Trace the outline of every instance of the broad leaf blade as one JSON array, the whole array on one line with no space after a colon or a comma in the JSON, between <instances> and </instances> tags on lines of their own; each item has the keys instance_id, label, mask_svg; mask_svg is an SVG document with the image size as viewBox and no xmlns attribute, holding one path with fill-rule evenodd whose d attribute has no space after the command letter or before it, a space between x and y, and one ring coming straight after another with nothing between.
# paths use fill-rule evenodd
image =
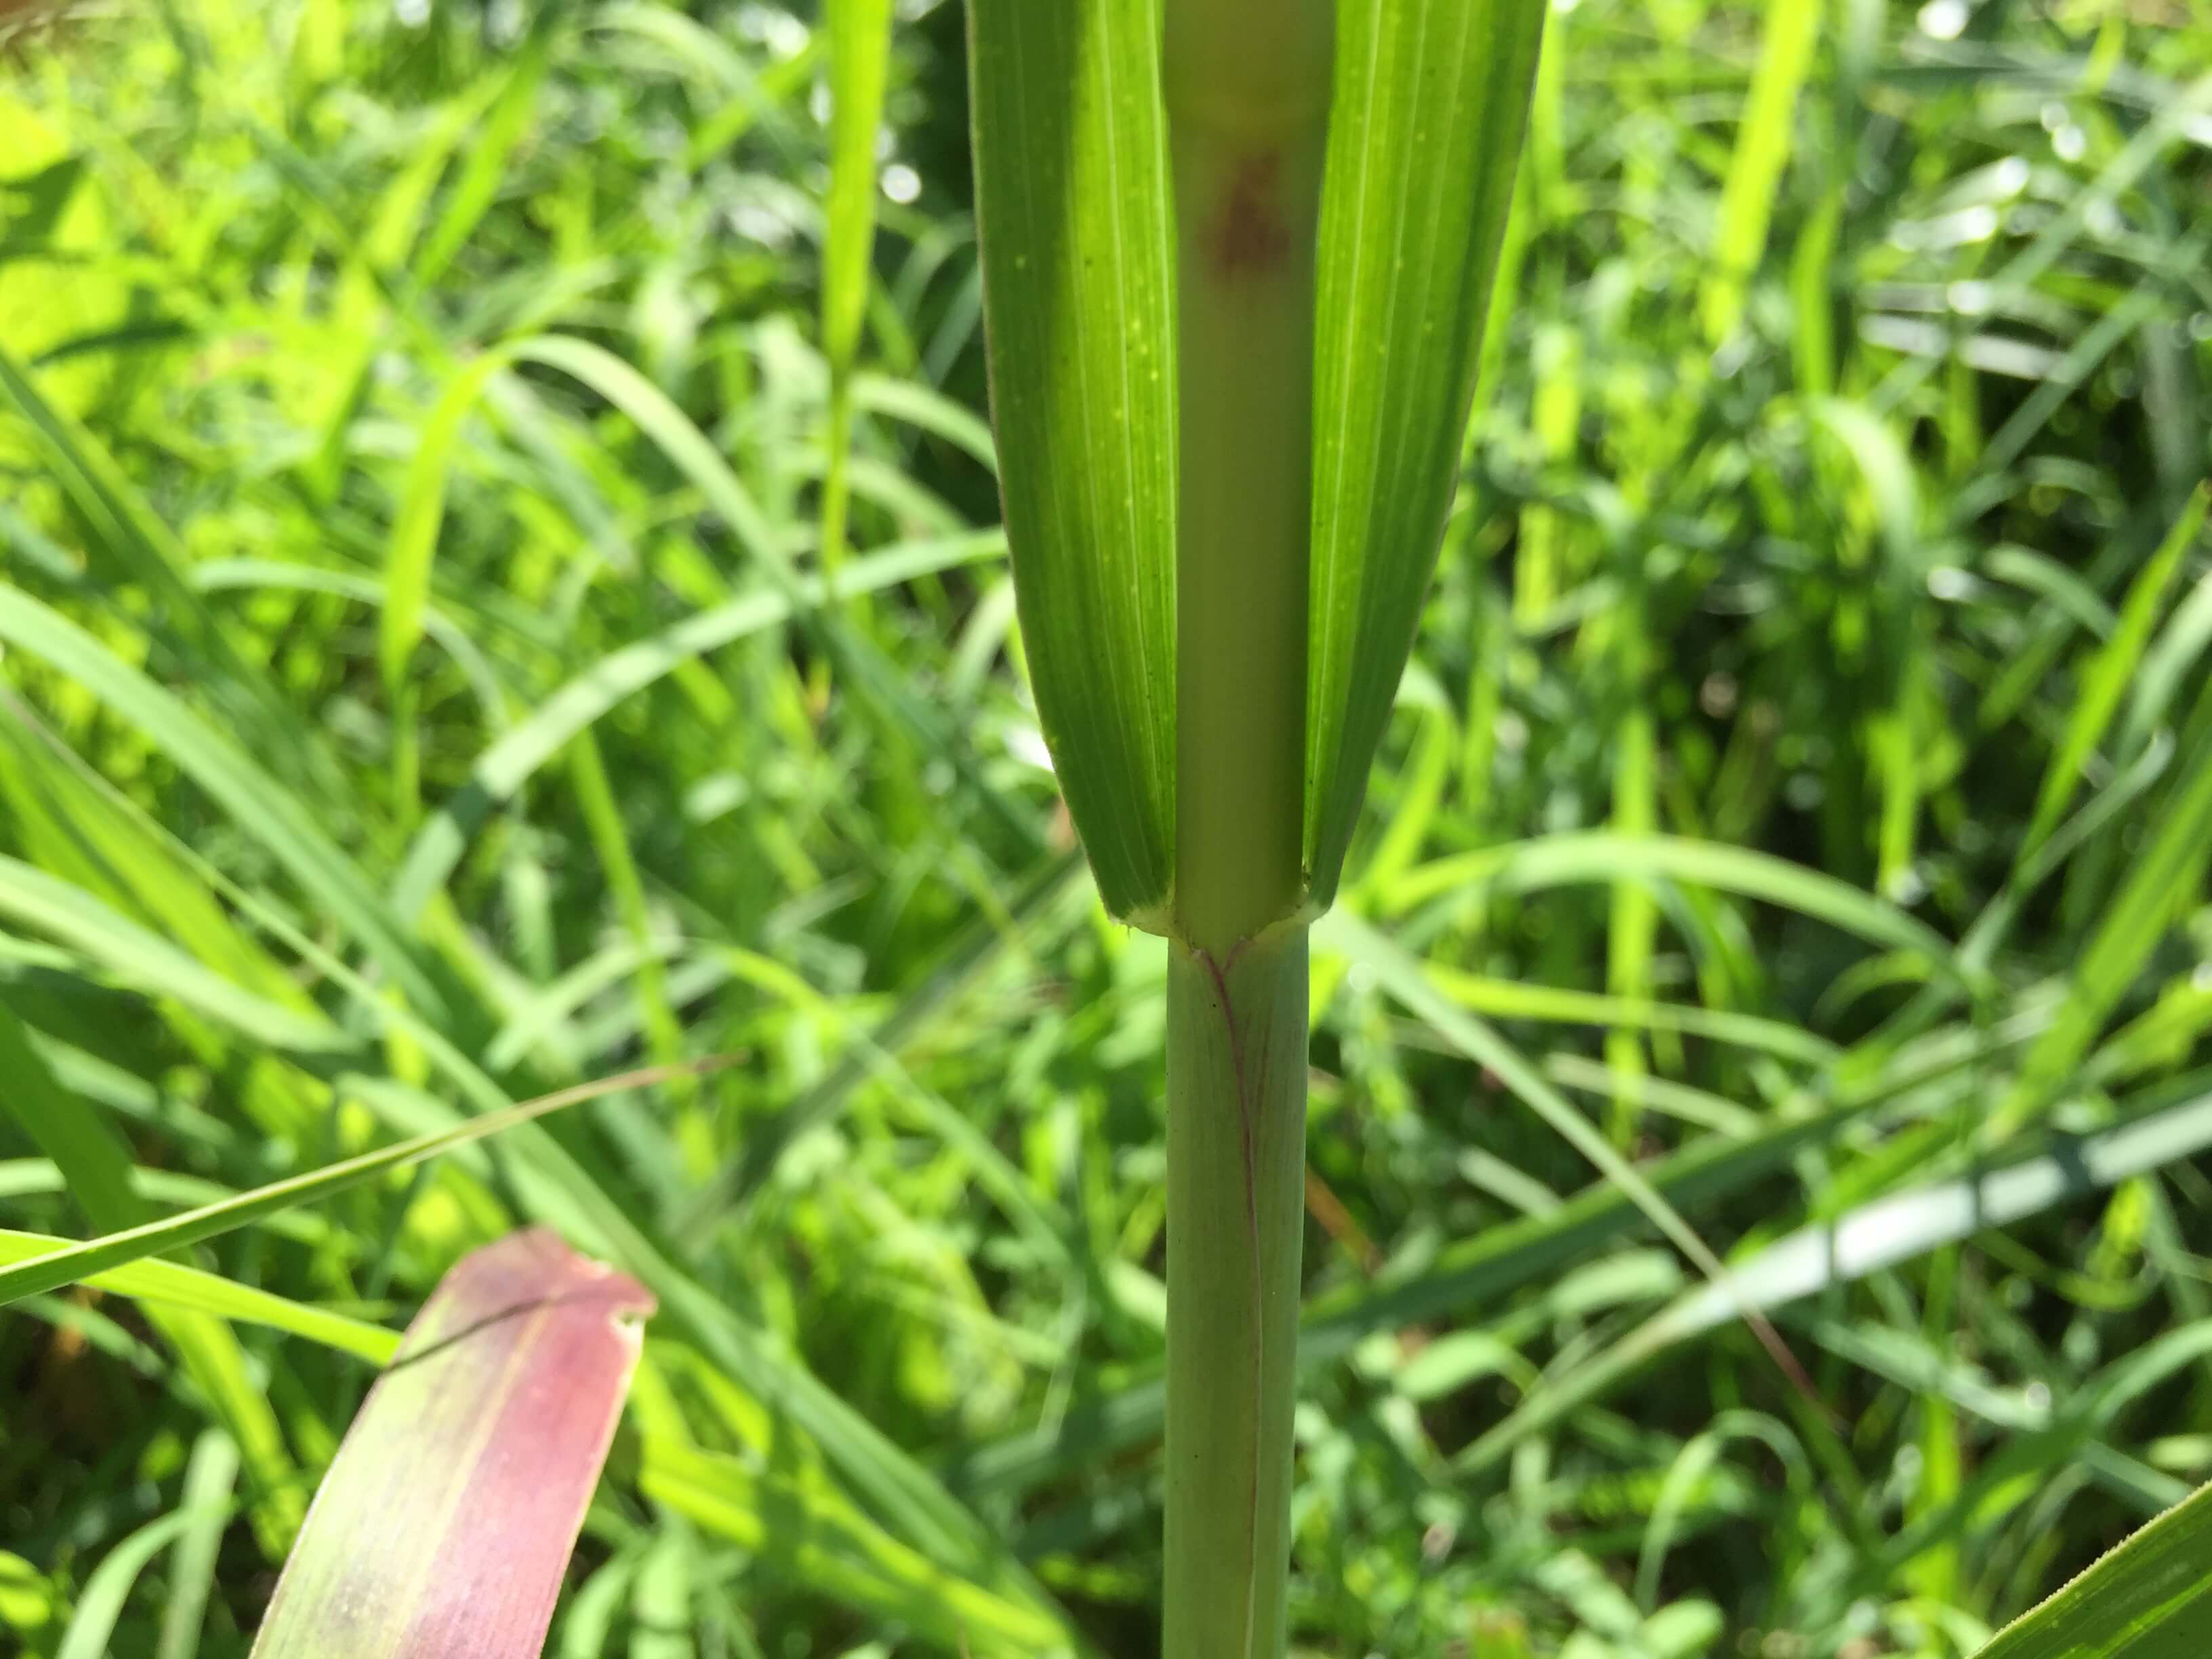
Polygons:
<instances>
[{"instance_id":1,"label":"broad leaf blade","mask_svg":"<svg viewBox=\"0 0 2212 1659\"><path fill-rule=\"evenodd\" d=\"M993 412L1022 628L1042 723L1066 800L1109 911L1141 926L1161 927L1171 869L1174 713L1174 395L1170 197L1159 86L1158 0L976 0L971 8L971 81Z\"/></svg>"},{"instance_id":2,"label":"broad leaf blade","mask_svg":"<svg viewBox=\"0 0 2212 1659\"><path fill-rule=\"evenodd\" d=\"M1320 908L1332 899L1439 545L1474 386L1494 264L1510 205L1544 12L1540 0L1377 0L1341 8L1321 243L1315 399L1314 540L1308 676L1305 857L1311 900Z\"/></svg>"},{"instance_id":3,"label":"broad leaf blade","mask_svg":"<svg viewBox=\"0 0 2212 1659\"><path fill-rule=\"evenodd\" d=\"M548 1230L529 1230L471 1255L447 1276L413 1323L393 1364L371 1390L317 1497L252 1651L262 1659L378 1659L404 1654L414 1659L492 1659L540 1653L568 1558L611 1440L653 1299L635 1282L573 1254Z\"/></svg>"}]
</instances>

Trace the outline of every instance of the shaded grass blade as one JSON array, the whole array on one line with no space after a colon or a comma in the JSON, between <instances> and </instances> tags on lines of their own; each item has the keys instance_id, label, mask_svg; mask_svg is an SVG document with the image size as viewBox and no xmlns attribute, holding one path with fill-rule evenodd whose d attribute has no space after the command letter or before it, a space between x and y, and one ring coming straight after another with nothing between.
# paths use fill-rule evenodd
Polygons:
<instances>
[{"instance_id":1,"label":"shaded grass blade","mask_svg":"<svg viewBox=\"0 0 2212 1659\"><path fill-rule=\"evenodd\" d=\"M1109 911L1153 931L1162 931L1172 867L1175 704L1174 483L1176 422L1169 180L1159 79L1160 9L1157 0L980 0L969 9L970 75L992 412L1024 637L1044 736Z\"/></svg>"},{"instance_id":2,"label":"shaded grass blade","mask_svg":"<svg viewBox=\"0 0 2212 1659\"><path fill-rule=\"evenodd\" d=\"M1546 8L1539 0L1382 0L1342 9L1321 228L1314 414L1313 542L1307 682L1304 856L1310 901L1319 909L1333 899L1376 749L1392 704L1441 540L1479 368L1492 272L1510 207Z\"/></svg>"}]
</instances>

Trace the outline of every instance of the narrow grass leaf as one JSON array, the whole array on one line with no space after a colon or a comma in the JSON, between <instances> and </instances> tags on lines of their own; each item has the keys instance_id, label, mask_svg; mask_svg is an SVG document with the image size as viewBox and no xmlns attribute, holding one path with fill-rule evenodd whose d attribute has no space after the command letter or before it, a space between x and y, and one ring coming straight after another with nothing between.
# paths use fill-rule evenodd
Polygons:
<instances>
[{"instance_id":1,"label":"narrow grass leaf","mask_svg":"<svg viewBox=\"0 0 2212 1659\"><path fill-rule=\"evenodd\" d=\"M1941 935L1898 907L1838 878L1748 848L1667 836L1626 836L1604 830L1551 836L1437 859L1409 872L1385 894L1387 913L1399 912L1431 899L1490 883L1500 892L1528 892L1557 885L1615 880L1626 876L1663 877L1760 900L1824 921L1874 944L1906 951L1947 972L1956 973L1953 948Z\"/></svg>"},{"instance_id":2,"label":"narrow grass leaf","mask_svg":"<svg viewBox=\"0 0 2212 1659\"><path fill-rule=\"evenodd\" d=\"M2064 734L2045 775L2023 842L2029 854L2056 827L2077 786L2081 769L2103 737L2136 675L2169 586L2203 524L2212 485L2193 490L2183 511L2134 580L2121 607L2118 628L2086 664Z\"/></svg>"},{"instance_id":3,"label":"narrow grass leaf","mask_svg":"<svg viewBox=\"0 0 2212 1659\"><path fill-rule=\"evenodd\" d=\"M173 696L58 612L21 590L0 587L0 641L78 682L141 731L229 812L241 831L255 837L381 964L416 1006L435 1015L445 1005L427 970L362 873L323 830L310 808L235 744Z\"/></svg>"},{"instance_id":4,"label":"narrow grass leaf","mask_svg":"<svg viewBox=\"0 0 2212 1659\"><path fill-rule=\"evenodd\" d=\"M1989 1173L1897 1193L1771 1241L1727 1270L1725 1280L1692 1290L1607 1350L1546 1387L1460 1455L1463 1472L1490 1467L1522 1440L1619 1386L1657 1355L1728 1322L1743 1304L1767 1310L2048 1210L2064 1200L2194 1155L2212 1145L2212 1097L2200 1097L2092 1135L2060 1138L2045 1152Z\"/></svg>"},{"instance_id":5,"label":"narrow grass leaf","mask_svg":"<svg viewBox=\"0 0 2212 1659\"><path fill-rule=\"evenodd\" d=\"M574 1254L550 1231L533 1228L477 1251L449 1273L414 1322L395 1360L370 1391L319 1492L252 1649L258 1659L523 1658L540 1653L568 1559L613 1436L653 1299L633 1281Z\"/></svg>"},{"instance_id":6,"label":"narrow grass leaf","mask_svg":"<svg viewBox=\"0 0 2212 1659\"><path fill-rule=\"evenodd\" d=\"M383 1148L177 1215L60 1249L0 1270L0 1305L83 1279L92 1275L245 1226L296 1205L314 1201L388 1173L518 1127L556 1110L605 1095L702 1073L728 1061L716 1060L648 1068L599 1080L467 1120L453 1128L418 1135Z\"/></svg>"},{"instance_id":7,"label":"narrow grass leaf","mask_svg":"<svg viewBox=\"0 0 2212 1659\"><path fill-rule=\"evenodd\" d=\"M854 1609L922 1633L945 1646L1010 1659L1040 1659L1075 1650L1066 1629L1052 1616L976 1584L951 1578L925 1557L884 1534L850 1504L816 1483L793 1479L773 1467L757 1473L737 1457L703 1451L656 1435L642 1438L638 1482L642 1493L757 1557L763 1566L812 1586Z\"/></svg>"},{"instance_id":8,"label":"narrow grass leaf","mask_svg":"<svg viewBox=\"0 0 2212 1659\"><path fill-rule=\"evenodd\" d=\"M826 21L830 37L830 171L822 286L822 339L830 380L829 425L821 513L821 562L825 573L841 568L847 550L854 368L865 316L876 221L878 141L889 73L892 24L891 0L829 0Z\"/></svg>"},{"instance_id":9,"label":"narrow grass leaf","mask_svg":"<svg viewBox=\"0 0 2212 1659\"><path fill-rule=\"evenodd\" d=\"M182 1491L181 1510L192 1516L175 1545L155 1659L193 1659L199 1648L202 1626L216 1574L219 1553L240 1467L240 1455L235 1442L220 1430L210 1430L199 1436L186 1466Z\"/></svg>"},{"instance_id":10,"label":"narrow grass leaf","mask_svg":"<svg viewBox=\"0 0 2212 1659\"><path fill-rule=\"evenodd\" d=\"M157 1555L199 1519L194 1512L180 1509L138 1528L108 1553L88 1577L76 1612L54 1652L54 1659L109 1659L115 1632L137 1578Z\"/></svg>"},{"instance_id":11,"label":"narrow grass leaf","mask_svg":"<svg viewBox=\"0 0 2212 1659\"><path fill-rule=\"evenodd\" d=\"M388 1362L400 1339L396 1332L354 1316L306 1304L210 1273L161 1260L148 1259L86 1276L82 1283L104 1293L213 1315L228 1321L267 1327L380 1365ZM41 1234L0 1229L0 1267L31 1262L71 1247L72 1241Z\"/></svg>"}]
</instances>

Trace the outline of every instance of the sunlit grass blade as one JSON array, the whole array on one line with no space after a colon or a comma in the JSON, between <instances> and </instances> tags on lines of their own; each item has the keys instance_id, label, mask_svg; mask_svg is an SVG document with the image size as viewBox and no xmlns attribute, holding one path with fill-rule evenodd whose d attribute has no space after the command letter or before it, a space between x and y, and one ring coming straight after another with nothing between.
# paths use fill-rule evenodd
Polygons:
<instances>
[{"instance_id":1,"label":"sunlit grass blade","mask_svg":"<svg viewBox=\"0 0 2212 1659\"><path fill-rule=\"evenodd\" d=\"M413 1322L395 1359L371 1390L322 1485L253 1646L262 1659L401 1659L401 1656L469 1655L473 1659L528 1659L540 1651L575 1540L617 1425L653 1299L632 1281L574 1254L549 1230L519 1232L468 1257L448 1274Z\"/></svg>"},{"instance_id":2,"label":"sunlit grass blade","mask_svg":"<svg viewBox=\"0 0 2212 1659\"><path fill-rule=\"evenodd\" d=\"M0 586L0 641L78 682L148 735L232 814L241 830L259 839L317 902L325 906L381 964L416 1006L435 1012L445 1002L429 973L359 868L333 841L306 803L283 785L257 760L179 698L54 609L19 590Z\"/></svg>"},{"instance_id":3,"label":"sunlit grass blade","mask_svg":"<svg viewBox=\"0 0 2212 1659\"><path fill-rule=\"evenodd\" d=\"M426 1133L180 1214L124 1230L0 1268L0 1305L243 1227L294 1206L314 1200L513 1128L556 1110L601 1096L702 1073L730 1062L709 1059L672 1067L653 1067L604 1079L465 1121L454 1127Z\"/></svg>"},{"instance_id":4,"label":"sunlit grass blade","mask_svg":"<svg viewBox=\"0 0 2212 1659\"><path fill-rule=\"evenodd\" d=\"M663 678L684 663L791 620L797 606L861 591L870 591L1001 556L1004 536L986 531L959 538L939 539L886 548L851 562L834 585L811 576L799 578L792 590L768 584L611 652L554 690L475 759L467 784L429 816L418 831L392 884L392 905L403 915L415 916L451 876L469 846L469 838L494 808L508 799L578 734L629 696Z\"/></svg>"},{"instance_id":5,"label":"sunlit grass blade","mask_svg":"<svg viewBox=\"0 0 2212 1659\"><path fill-rule=\"evenodd\" d=\"M1160 10L1158 0L1091 0L1040 6L1025 0L983 0L970 9L970 69L994 423L1031 683L1062 788L1109 912L1159 932L1170 884L1175 704L1173 559L1175 424L1170 190L1158 68Z\"/></svg>"},{"instance_id":6,"label":"sunlit grass blade","mask_svg":"<svg viewBox=\"0 0 2212 1659\"><path fill-rule=\"evenodd\" d=\"M892 15L891 0L832 0L826 9L830 62L830 170L822 288L822 341L830 375L827 446L821 501L820 563L825 577L841 570L848 550L850 451L853 435L854 373L870 281L877 199L877 144L890 66Z\"/></svg>"},{"instance_id":7,"label":"sunlit grass blade","mask_svg":"<svg viewBox=\"0 0 2212 1659\"><path fill-rule=\"evenodd\" d=\"M1759 58L1729 161L1713 245L1714 269L1701 294L1701 309L1707 340L1717 345L1733 331L1741 318L1745 288L1765 252L1779 185L1790 156L1801 90L1811 64L1823 10L1817 0L1767 0Z\"/></svg>"},{"instance_id":8,"label":"sunlit grass blade","mask_svg":"<svg viewBox=\"0 0 2212 1659\"><path fill-rule=\"evenodd\" d=\"M1304 854L1307 880L1316 908L1333 897L1439 546L1479 367L1492 270L1510 206L1546 7L1534 0L1393 0L1346 9L1340 34L1322 212L1315 393L1311 617L1307 681Z\"/></svg>"},{"instance_id":9,"label":"sunlit grass blade","mask_svg":"<svg viewBox=\"0 0 2212 1659\"><path fill-rule=\"evenodd\" d=\"M1624 836L1601 830L1542 836L1439 859L1412 870L1382 896L1387 914L1490 882L1500 891L1528 892L1563 884L1604 881L1631 874L1668 878L1770 902L1820 920L1873 943L1915 954L1946 973L1958 972L1953 948L1938 933L1895 905L1828 874L1755 850L1667 836Z\"/></svg>"},{"instance_id":10,"label":"sunlit grass blade","mask_svg":"<svg viewBox=\"0 0 2212 1659\"><path fill-rule=\"evenodd\" d=\"M1696 1288L1595 1357L1548 1384L1468 1447L1458 1460L1463 1471L1487 1468L1544 1427L1620 1387L1658 1355L1729 1322L1743 1305L1770 1310L2048 1210L2060 1202L2197 1153L2212 1143L2212 1097L2199 1097L2087 1136L2061 1138L2053 1148L1985 1174L1897 1193L1771 1241L1727 1268L1723 1280Z\"/></svg>"},{"instance_id":11,"label":"sunlit grass blade","mask_svg":"<svg viewBox=\"0 0 2212 1659\"><path fill-rule=\"evenodd\" d=\"M208 1272L149 1257L87 1276L82 1282L104 1293L212 1315L227 1321L266 1327L379 1365L387 1363L399 1340L398 1333L355 1316L295 1300ZM71 1247L72 1241L47 1235L0 1230L0 1267L30 1263Z\"/></svg>"}]
</instances>

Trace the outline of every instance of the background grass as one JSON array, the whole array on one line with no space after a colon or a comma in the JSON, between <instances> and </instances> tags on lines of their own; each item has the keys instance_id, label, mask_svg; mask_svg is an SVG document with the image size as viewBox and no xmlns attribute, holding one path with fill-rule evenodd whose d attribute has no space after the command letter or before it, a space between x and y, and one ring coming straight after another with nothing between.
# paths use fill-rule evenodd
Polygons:
<instances>
[{"instance_id":1,"label":"background grass","mask_svg":"<svg viewBox=\"0 0 2212 1659\"><path fill-rule=\"evenodd\" d=\"M143 13L88 6L9 40L0 86L0 1215L4 1261L272 1181L623 1066L734 1052L712 1079L599 1103L0 1319L0 1643L35 1656L241 1654L303 1503L396 1326L462 1251L532 1218L646 1276L664 1311L552 1650L667 1656L1151 1651L1158 1577L1161 950L1103 921L1071 844L1023 685L985 415L957 8L898 8L875 211L849 378L822 354L823 247L853 248L867 193L831 190L828 33L771 5L171 3ZM2212 550L2198 532L2212 420L2212 13L2199 0L1583 3L1554 15L1459 505L1334 921L1317 936L1308 1328L1293 1630L1312 1655L1954 1655L2212 1471ZM1570 1113L1609 1139L1743 1276L1717 1293L1557 1130ZM1800 1380L1745 1325L1764 1302Z\"/></svg>"}]
</instances>

